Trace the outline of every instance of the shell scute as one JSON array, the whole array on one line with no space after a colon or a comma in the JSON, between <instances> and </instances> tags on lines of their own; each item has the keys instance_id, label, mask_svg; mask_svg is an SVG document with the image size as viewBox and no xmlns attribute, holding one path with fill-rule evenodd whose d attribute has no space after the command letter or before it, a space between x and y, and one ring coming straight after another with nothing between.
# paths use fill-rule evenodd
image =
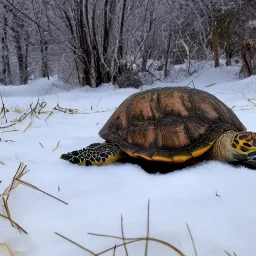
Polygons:
<instances>
[{"instance_id":1,"label":"shell scute","mask_svg":"<svg viewBox=\"0 0 256 256\"><path fill-rule=\"evenodd\" d=\"M187 133L186 134L185 124L183 120L182 119L165 117L165 118L160 119L158 123L157 135L158 141L158 148L160 148L164 150L176 150L186 146L190 144L190 140Z\"/></svg>"}]
</instances>

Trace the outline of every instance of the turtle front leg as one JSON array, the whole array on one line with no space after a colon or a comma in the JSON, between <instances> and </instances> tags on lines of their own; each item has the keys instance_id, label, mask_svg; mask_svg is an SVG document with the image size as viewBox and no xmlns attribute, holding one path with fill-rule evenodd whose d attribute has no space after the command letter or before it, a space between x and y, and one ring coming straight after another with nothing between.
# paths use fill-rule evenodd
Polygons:
<instances>
[{"instance_id":1,"label":"turtle front leg","mask_svg":"<svg viewBox=\"0 0 256 256\"><path fill-rule=\"evenodd\" d=\"M82 150L77 150L63 154L60 157L61 159L66 160L74 164L89 166L93 165L100 166L110 164L115 162L119 160L123 155L123 153L121 149L117 146L113 144L109 143L95 143L90 145L86 148L80 149Z\"/></svg>"}]
</instances>

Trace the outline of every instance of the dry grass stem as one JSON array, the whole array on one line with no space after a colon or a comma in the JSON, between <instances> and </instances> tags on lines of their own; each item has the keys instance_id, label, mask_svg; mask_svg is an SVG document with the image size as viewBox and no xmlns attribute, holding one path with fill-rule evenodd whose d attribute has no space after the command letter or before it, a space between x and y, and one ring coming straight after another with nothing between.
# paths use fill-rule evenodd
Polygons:
<instances>
[{"instance_id":1,"label":"dry grass stem","mask_svg":"<svg viewBox=\"0 0 256 256\"><path fill-rule=\"evenodd\" d=\"M53 111L51 111L47 117L46 116L45 122L48 120L53 113Z\"/></svg>"},{"instance_id":2,"label":"dry grass stem","mask_svg":"<svg viewBox=\"0 0 256 256\"><path fill-rule=\"evenodd\" d=\"M190 237L192 242L195 254L195 256L199 256L198 255L194 241L192 234L189 227L187 223L186 224L187 228L189 232Z\"/></svg>"},{"instance_id":3,"label":"dry grass stem","mask_svg":"<svg viewBox=\"0 0 256 256\"><path fill-rule=\"evenodd\" d=\"M39 144L40 144L43 149L44 147L41 143L40 141Z\"/></svg>"},{"instance_id":4,"label":"dry grass stem","mask_svg":"<svg viewBox=\"0 0 256 256\"><path fill-rule=\"evenodd\" d=\"M126 242L126 245L132 243L140 241L145 241L147 240L162 244L166 246L176 252L181 256L185 256L179 249L174 246L173 245L161 240L154 238L148 237L140 237L136 238L124 238L130 242ZM87 233L90 235L103 237L112 238L123 240L123 238L121 237L108 235L92 233ZM118 247L123 246L123 244L122 244L115 246ZM101 253L96 254L99 255L103 253Z\"/></svg>"},{"instance_id":5,"label":"dry grass stem","mask_svg":"<svg viewBox=\"0 0 256 256\"><path fill-rule=\"evenodd\" d=\"M26 234L28 234L22 227L13 220L12 221L12 222L17 229L21 232L21 231ZM0 216L4 218L9 220L10 219L6 216L2 214L0 214Z\"/></svg>"},{"instance_id":6,"label":"dry grass stem","mask_svg":"<svg viewBox=\"0 0 256 256\"><path fill-rule=\"evenodd\" d=\"M11 251L7 244L5 243L0 243L0 245L4 250L5 251L7 256L13 256L14 255Z\"/></svg>"},{"instance_id":7,"label":"dry grass stem","mask_svg":"<svg viewBox=\"0 0 256 256\"><path fill-rule=\"evenodd\" d=\"M28 187L36 190L48 196L57 200L58 201L62 202L64 204L68 205L68 203L48 193L29 183L27 182L16 178L17 181L22 184Z\"/></svg>"},{"instance_id":8,"label":"dry grass stem","mask_svg":"<svg viewBox=\"0 0 256 256\"><path fill-rule=\"evenodd\" d=\"M113 255L115 255L116 249L120 247L124 247L125 249L126 255L128 256L128 254L127 245L130 244L142 241L146 241L145 254L143 255L148 255L148 241L150 241L162 244L162 245L166 246L173 251L174 251L180 256L185 256L185 254L183 253L177 248L173 245L164 241L155 238L149 237L149 226L150 218L149 220L150 214L149 215L150 209L150 201L148 201L148 206L147 227L147 236L145 237L131 238L126 238L124 235L123 222L123 218L121 214L121 231L122 235L121 237L117 236L108 235L92 233L87 233L90 235L102 237L118 239L123 241L123 243L114 246L107 249L96 254L84 247L58 233L55 232L56 234L70 242L78 246L93 255L97 255L98 256L104 254L108 252L113 251Z\"/></svg>"},{"instance_id":9,"label":"dry grass stem","mask_svg":"<svg viewBox=\"0 0 256 256\"><path fill-rule=\"evenodd\" d=\"M29 171L27 168L28 167L23 165L25 164L20 163L20 164L14 177L12 181L11 185L6 188L2 196L2 200L4 205L4 208L8 217L7 217L10 221L12 226L16 226L19 230L20 228L20 226L15 225L12 219L8 204L8 201L11 191L18 186L18 184L15 179L17 178L15 177L21 177Z\"/></svg>"},{"instance_id":10,"label":"dry grass stem","mask_svg":"<svg viewBox=\"0 0 256 256\"><path fill-rule=\"evenodd\" d=\"M16 124L14 122L13 124L1 127L0 128L1 129L9 128L10 127Z\"/></svg>"},{"instance_id":11,"label":"dry grass stem","mask_svg":"<svg viewBox=\"0 0 256 256\"><path fill-rule=\"evenodd\" d=\"M250 105L246 105L238 106L235 105L230 108L235 111L236 110L249 110L254 108Z\"/></svg>"},{"instance_id":12,"label":"dry grass stem","mask_svg":"<svg viewBox=\"0 0 256 256\"><path fill-rule=\"evenodd\" d=\"M256 106L256 102L254 102L252 101L256 99L248 99L248 101L254 105L255 108Z\"/></svg>"},{"instance_id":13,"label":"dry grass stem","mask_svg":"<svg viewBox=\"0 0 256 256\"><path fill-rule=\"evenodd\" d=\"M43 102L40 103L38 98L37 102L33 108L33 104L35 103L32 102L29 107L29 111L25 113L22 114L18 119L14 119L13 123L14 122L21 122L27 118L29 115L32 118L36 116L36 118L38 114L42 114L43 113L42 111L47 105L47 103L43 101Z\"/></svg>"},{"instance_id":14,"label":"dry grass stem","mask_svg":"<svg viewBox=\"0 0 256 256\"><path fill-rule=\"evenodd\" d=\"M211 87L217 84L215 83L213 83L206 86L207 87Z\"/></svg>"},{"instance_id":15,"label":"dry grass stem","mask_svg":"<svg viewBox=\"0 0 256 256\"><path fill-rule=\"evenodd\" d=\"M225 250L224 251L228 256L232 256L232 255ZM233 253L233 256L238 256L236 254L236 253Z\"/></svg>"},{"instance_id":16,"label":"dry grass stem","mask_svg":"<svg viewBox=\"0 0 256 256\"><path fill-rule=\"evenodd\" d=\"M147 235L146 237L148 238L149 236L150 220L150 200L148 200L147 215ZM149 239L147 239L145 245L145 249L144 256L147 256L148 252L148 240Z\"/></svg>"},{"instance_id":17,"label":"dry grass stem","mask_svg":"<svg viewBox=\"0 0 256 256\"><path fill-rule=\"evenodd\" d=\"M13 140L1 140L1 139L0 137L0 142L8 142L6 143L11 142L16 142Z\"/></svg>"},{"instance_id":18,"label":"dry grass stem","mask_svg":"<svg viewBox=\"0 0 256 256\"><path fill-rule=\"evenodd\" d=\"M123 221L123 217L121 214L121 230L123 242L124 247L126 255L127 256L128 256L128 251L126 246L124 234Z\"/></svg>"},{"instance_id":19,"label":"dry grass stem","mask_svg":"<svg viewBox=\"0 0 256 256\"><path fill-rule=\"evenodd\" d=\"M45 102L41 102L39 105L38 110L38 114L39 114L46 113L41 111L47 106L47 103Z\"/></svg>"},{"instance_id":20,"label":"dry grass stem","mask_svg":"<svg viewBox=\"0 0 256 256\"><path fill-rule=\"evenodd\" d=\"M94 253L90 250L84 247L68 238L56 232L55 233L55 234L70 242L75 245L91 254L95 256L96 256L98 255Z\"/></svg>"},{"instance_id":21,"label":"dry grass stem","mask_svg":"<svg viewBox=\"0 0 256 256\"><path fill-rule=\"evenodd\" d=\"M1 103L2 101L2 106L1 110L0 115L4 115L0 118L3 119L5 119L5 123L7 123L7 120L6 113L10 111L5 107L2 96L0 93Z\"/></svg>"},{"instance_id":22,"label":"dry grass stem","mask_svg":"<svg viewBox=\"0 0 256 256\"><path fill-rule=\"evenodd\" d=\"M17 119L15 119L11 122L21 122L26 119L27 116L29 116L29 113L24 113Z\"/></svg>"},{"instance_id":23,"label":"dry grass stem","mask_svg":"<svg viewBox=\"0 0 256 256\"><path fill-rule=\"evenodd\" d=\"M0 132L1 133L5 133L9 132L20 131L16 129L13 130L5 131Z\"/></svg>"},{"instance_id":24,"label":"dry grass stem","mask_svg":"<svg viewBox=\"0 0 256 256\"><path fill-rule=\"evenodd\" d=\"M53 109L61 112L71 114L75 114L79 113L79 110L78 109L64 108L59 106L59 102Z\"/></svg>"},{"instance_id":25,"label":"dry grass stem","mask_svg":"<svg viewBox=\"0 0 256 256\"><path fill-rule=\"evenodd\" d=\"M193 79L192 81L188 83L187 87L191 86L190 85L191 83L194 89L196 88L194 84L194 83Z\"/></svg>"},{"instance_id":26,"label":"dry grass stem","mask_svg":"<svg viewBox=\"0 0 256 256\"><path fill-rule=\"evenodd\" d=\"M3 197L2 199L4 204L4 208L8 217L8 218L10 221L12 226L14 227L15 225L13 222L10 211L8 206L7 199Z\"/></svg>"},{"instance_id":27,"label":"dry grass stem","mask_svg":"<svg viewBox=\"0 0 256 256\"><path fill-rule=\"evenodd\" d=\"M116 250L116 244L113 250L113 256L115 256Z\"/></svg>"},{"instance_id":28,"label":"dry grass stem","mask_svg":"<svg viewBox=\"0 0 256 256\"><path fill-rule=\"evenodd\" d=\"M123 242L122 244L116 245L112 247L98 253L97 252L97 256L100 255L101 255L113 250L113 251L117 249L115 248L118 248L124 246ZM125 244L128 245L126 244L131 244L138 241L136 240L134 241L130 241Z\"/></svg>"},{"instance_id":29,"label":"dry grass stem","mask_svg":"<svg viewBox=\"0 0 256 256\"><path fill-rule=\"evenodd\" d=\"M102 99L101 97L100 99L97 105L96 106L96 110L99 105Z\"/></svg>"},{"instance_id":30,"label":"dry grass stem","mask_svg":"<svg viewBox=\"0 0 256 256\"><path fill-rule=\"evenodd\" d=\"M56 146L52 151L55 151L59 146L60 142L59 140Z\"/></svg>"},{"instance_id":31,"label":"dry grass stem","mask_svg":"<svg viewBox=\"0 0 256 256\"><path fill-rule=\"evenodd\" d=\"M33 122L33 120L32 120L22 133L24 133L32 126Z\"/></svg>"}]
</instances>

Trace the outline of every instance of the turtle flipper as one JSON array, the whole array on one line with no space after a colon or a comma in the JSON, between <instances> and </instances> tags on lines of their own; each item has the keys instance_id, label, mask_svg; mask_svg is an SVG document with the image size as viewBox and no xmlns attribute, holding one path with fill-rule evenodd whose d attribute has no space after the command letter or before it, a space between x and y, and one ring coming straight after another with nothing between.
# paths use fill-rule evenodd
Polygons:
<instances>
[{"instance_id":1,"label":"turtle flipper","mask_svg":"<svg viewBox=\"0 0 256 256\"><path fill-rule=\"evenodd\" d=\"M89 166L92 165L100 166L110 164L115 162L119 160L122 156L122 150L117 146L113 144L107 143L95 143L90 145L86 148L80 149L82 150L77 150L63 154L60 157L61 159L66 160L74 164Z\"/></svg>"}]
</instances>

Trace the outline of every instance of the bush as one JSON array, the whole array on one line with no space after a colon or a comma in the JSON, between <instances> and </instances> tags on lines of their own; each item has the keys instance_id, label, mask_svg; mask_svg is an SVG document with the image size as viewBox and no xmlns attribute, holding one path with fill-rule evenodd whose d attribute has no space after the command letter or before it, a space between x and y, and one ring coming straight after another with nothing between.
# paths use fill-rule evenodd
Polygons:
<instances>
[{"instance_id":1,"label":"bush","mask_svg":"<svg viewBox=\"0 0 256 256\"><path fill-rule=\"evenodd\" d=\"M124 73L118 77L117 80L117 84L119 88L138 88L143 85L141 80L138 74L132 73Z\"/></svg>"}]
</instances>

